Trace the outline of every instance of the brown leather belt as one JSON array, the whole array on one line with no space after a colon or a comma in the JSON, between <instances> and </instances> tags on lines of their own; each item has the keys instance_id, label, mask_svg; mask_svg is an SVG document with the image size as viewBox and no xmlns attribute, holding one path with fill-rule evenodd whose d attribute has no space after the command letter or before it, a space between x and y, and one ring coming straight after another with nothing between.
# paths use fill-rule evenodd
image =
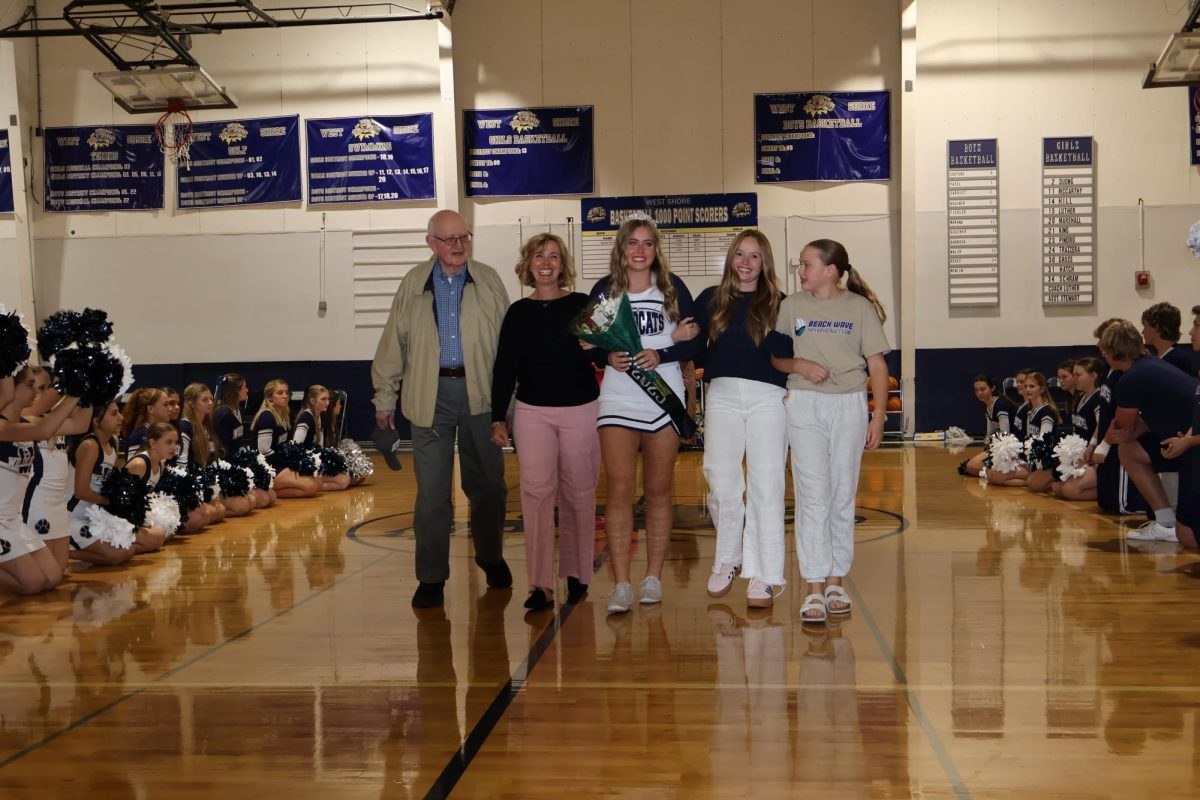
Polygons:
<instances>
[{"instance_id":1,"label":"brown leather belt","mask_svg":"<svg viewBox=\"0 0 1200 800\"><path fill-rule=\"evenodd\" d=\"M444 367L439 369L439 377L456 378L465 378L466 374L465 367L452 367L448 368Z\"/></svg>"}]
</instances>

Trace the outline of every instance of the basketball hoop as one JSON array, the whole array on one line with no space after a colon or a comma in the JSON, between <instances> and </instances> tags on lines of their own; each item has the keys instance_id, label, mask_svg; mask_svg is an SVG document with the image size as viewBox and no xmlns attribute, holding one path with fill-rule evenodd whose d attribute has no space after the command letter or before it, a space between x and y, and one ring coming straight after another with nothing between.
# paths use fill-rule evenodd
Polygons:
<instances>
[{"instance_id":1,"label":"basketball hoop","mask_svg":"<svg viewBox=\"0 0 1200 800\"><path fill-rule=\"evenodd\" d=\"M189 147L193 139L194 126L180 99L173 98L168 101L167 111L161 115L155 125L155 137L161 151L173 165L190 169Z\"/></svg>"}]
</instances>

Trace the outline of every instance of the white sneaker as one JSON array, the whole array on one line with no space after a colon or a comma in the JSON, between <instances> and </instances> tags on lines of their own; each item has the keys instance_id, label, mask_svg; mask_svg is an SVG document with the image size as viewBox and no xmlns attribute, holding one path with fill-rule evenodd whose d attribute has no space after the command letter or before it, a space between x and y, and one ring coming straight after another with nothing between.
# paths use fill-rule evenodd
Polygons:
<instances>
[{"instance_id":1,"label":"white sneaker","mask_svg":"<svg viewBox=\"0 0 1200 800\"><path fill-rule=\"evenodd\" d=\"M633 599L631 585L627 580L616 584L614 587L607 606L607 613L623 613L629 611Z\"/></svg>"},{"instance_id":2,"label":"white sneaker","mask_svg":"<svg viewBox=\"0 0 1200 800\"><path fill-rule=\"evenodd\" d=\"M652 576L646 576L642 581L640 585L640 596L639 603L646 605L650 605L657 604L662 602L662 586L659 578Z\"/></svg>"},{"instance_id":3,"label":"white sneaker","mask_svg":"<svg viewBox=\"0 0 1200 800\"><path fill-rule=\"evenodd\" d=\"M1174 543L1178 541L1174 527L1163 526L1154 520L1150 520L1135 530L1129 531L1125 534L1127 539L1138 541L1154 541Z\"/></svg>"},{"instance_id":4,"label":"white sneaker","mask_svg":"<svg viewBox=\"0 0 1200 800\"><path fill-rule=\"evenodd\" d=\"M730 591L734 580L740 572L740 565L726 562L721 564L709 577L707 585L707 594L712 597L722 597Z\"/></svg>"},{"instance_id":5,"label":"white sneaker","mask_svg":"<svg viewBox=\"0 0 1200 800\"><path fill-rule=\"evenodd\" d=\"M772 608L774 598L782 594L786 587L768 584L757 578L752 578L747 589L747 606L754 608Z\"/></svg>"}]
</instances>

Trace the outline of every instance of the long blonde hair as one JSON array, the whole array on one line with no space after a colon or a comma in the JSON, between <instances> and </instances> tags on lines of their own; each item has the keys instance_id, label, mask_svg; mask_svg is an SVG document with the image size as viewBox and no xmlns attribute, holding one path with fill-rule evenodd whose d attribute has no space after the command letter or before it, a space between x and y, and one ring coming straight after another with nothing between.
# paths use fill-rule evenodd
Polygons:
<instances>
[{"instance_id":1,"label":"long blonde hair","mask_svg":"<svg viewBox=\"0 0 1200 800\"><path fill-rule=\"evenodd\" d=\"M819 239L810 242L805 246L817 250L820 255L822 264L835 266L839 274L839 279L844 276L846 280L846 289L867 299L873 306L882 324L888 317L881 303L862 277L860 272L851 266L846 248L839 242L828 239Z\"/></svg>"},{"instance_id":2,"label":"long blonde hair","mask_svg":"<svg viewBox=\"0 0 1200 800\"><path fill-rule=\"evenodd\" d=\"M636 218L627 220L618 231L610 257L610 281L609 296L615 298L629 291L629 283L626 269L625 246L634 230L643 227L647 229L654 244L655 260L651 267L653 283L664 296L664 312L671 321L676 322L680 320L677 293L670 279L670 267L665 255L662 251L660 237L656 226L651 220Z\"/></svg>"},{"instance_id":3,"label":"long blonde hair","mask_svg":"<svg viewBox=\"0 0 1200 800\"><path fill-rule=\"evenodd\" d=\"M281 413L270 401L270 398L275 389L281 386L288 387L287 382L281 379L274 379L266 384L264 390L263 401L258 413L255 416L255 422L263 411L271 413L277 423L286 429L290 430L291 426L290 413L290 408L286 407Z\"/></svg>"},{"instance_id":4,"label":"long blonde hair","mask_svg":"<svg viewBox=\"0 0 1200 800\"><path fill-rule=\"evenodd\" d=\"M715 342L729 327L735 300L741 297L740 279L733 265L735 255L744 240L753 239L761 250L761 273L755 290L749 300L746 321L747 331L757 347L761 346L769 331L774 328L780 302L780 292L778 288L770 242L760 230L748 229L738 233L728 249L722 278L712 298L711 319L709 327L709 342Z\"/></svg>"},{"instance_id":5,"label":"long blonde hair","mask_svg":"<svg viewBox=\"0 0 1200 800\"><path fill-rule=\"evenodd\" d=\"M211 411L201 422L197 417L196 402L205 392L211 395L211 391L205 384L193 383L186 387L183 394L184 402L182 413L182 417L190 422L192 426L191 453L190 461L202 467L207 465L212 457L209 445L218 441L213 427L213 415Z\"/></svg>"}]
</instances>

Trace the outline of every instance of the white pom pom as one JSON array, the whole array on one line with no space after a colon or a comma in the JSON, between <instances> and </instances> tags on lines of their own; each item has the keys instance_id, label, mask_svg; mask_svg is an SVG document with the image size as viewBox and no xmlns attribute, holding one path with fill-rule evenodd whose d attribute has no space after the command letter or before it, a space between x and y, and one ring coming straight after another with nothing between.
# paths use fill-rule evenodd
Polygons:
<instances>
[{"instance_id":1,"label":"white pom pom","mask_svg":"<svg viewBox=\"0 0 1200 800\"><path fill-rule=\"evenodd\" d=\"M135 539L135 527L127 521L111 514L101 506L94 505L87 508L85 515L86 523L92 538L110 545L119 549L128 549L133 546Z\"/></svg>"},{"instance_id":2,"label":"white pom pom","mask_svg":"<svg viewBox=\"0 0 1200 800\"><path fill-rule=\"evenodd\" d=\"M246 474L249 480L249 483L252 489L261 488L257 486L254 473L250 468L244 467L242 469Z\"/></svg>"},{"instance_id":3,"label":"white pom pom","mask_svg":"<svg viewBox=\"0 0 1200 800\"><path fill-rule=\"evenodd\" d=\"M121 385L117 393L117 397L122 397L132 388L134 381L133 369L132 361L123 348L113 342L110 337L110 341L103 345L103 349L112 357L122 365L123 369L123 376Z\"/></svg>"},{"instance_id":4,"label":"white pom pom","mask_svg":"<svg viewBox=\"0 0 1200 800\"><path fill-rule=\"evenodd\" d=\"M1196 259L1200 259L1200 222L1196 222L1190 227L1187 239L1187 245Z\"/></svg>"},{"instance_id":5,"label":"white pom pom","mask_svg":"<svg viewBox=\"0 0 1200 800\"><path fill-rule=\"evenodd\" d=\"M1021 465L1022 444L1013 434L1004 434L993 438L990 447L992 458L992 471L1003 473L1012 472Z\"/></svg>"},{"instance_id":6,"label":"white pom pom","mask_svg":"<svg viewBox=\"0 0 1200 800\"><path fill-rule=\"evenodd\" d=\"M164 531L168 538L174 535L181 523L181 513L177 502L170 496L162 492L152 492L147 499L147 511L145 519L145 524L150 527L155 527Z\"/></svg>"},{"instance_id":7,"label":"white pom pom","mask_svg":"<svg viewBox=\"0 0 1200 800\"><path fill-rule=\"evenodd\" d=\"M1054 448L1054 453L1060 462L1057 471L1062 480L1081 477L1087 473L1086 465L1082 463L1084 454L1088 445L1083 438L1075 434L1070 434L1062 439Z\"/></svg>"}]
</instances>

